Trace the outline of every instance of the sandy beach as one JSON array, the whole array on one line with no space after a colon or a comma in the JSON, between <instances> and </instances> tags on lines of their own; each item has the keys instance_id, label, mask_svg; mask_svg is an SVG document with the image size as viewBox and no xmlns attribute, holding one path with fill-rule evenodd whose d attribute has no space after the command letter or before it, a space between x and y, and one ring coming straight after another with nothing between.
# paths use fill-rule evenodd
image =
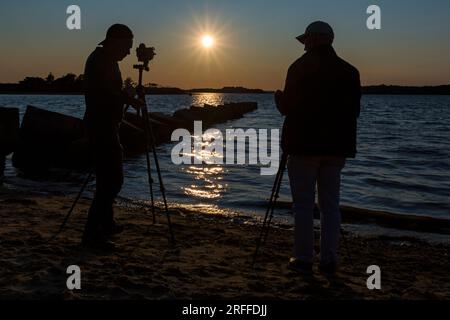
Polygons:
<instances>
[{"instance_id":1,"label":"sandy beach","mask_svg":"<svg viewBox=\"0 0 450 320\"><path fill-rule=\"evenodd\" d=\"M57 230L73 200L64 196L34 194L0 189L0 266L0 299L253 299L318 300L378 299L450 299L450 279L448 268L450 264L449 247L444 244L430 244L414 238L358 235L347 232L345 236L345 245L341 246L341 262L339 271L336 277L329 279L320 274L315 266L313 277L307 277L291 272L286 266L292 248L293 230L289 228L274 228L254 270L250 266L259 228L238 215L233 218L189 213L181 210L171 211L176 242L172 247L168 240L168 231L165 217L158 211L157 224L153 226L150 212L142 207L122 204L116 208L116 215L119 222L125 226L125 231L114 239L117 249L108 253L84 250L79 245L89 203L89 199L82 199L65 230L57 239L51 242L46 242ZM79 265L82 273L82 290L69 291L66 287L68 265ZM378 264L382 271L382 289L373 291L367 289L367 266Z\"/></svg>"}]
</instances>

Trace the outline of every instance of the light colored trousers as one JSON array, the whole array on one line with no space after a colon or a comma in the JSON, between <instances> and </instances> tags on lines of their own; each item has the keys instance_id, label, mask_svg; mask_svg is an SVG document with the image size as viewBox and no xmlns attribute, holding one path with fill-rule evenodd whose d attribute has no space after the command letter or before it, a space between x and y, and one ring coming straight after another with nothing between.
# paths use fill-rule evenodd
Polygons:
<instances>
[{"instance_id":1,"label":"light colored trousers","mask_svg":"<svg viewBox=\"0 0 450 320\"><path fill-rule=\"evenodd\" d=\"M290 156L287 164L291 189L293 200L293 209L295 216L295 226L294 257L305 262L313 262L314 256L314 233L313 214L315 203L316 182L317 183L318 199L318 203L321 215L320 259L322 264L331 263L337 263L338 257L337 253L339 245L341 217L339 207L340 193L341 171L345 165L345 158L340 157L322 156Z\"/></svg>"}]
</instances>

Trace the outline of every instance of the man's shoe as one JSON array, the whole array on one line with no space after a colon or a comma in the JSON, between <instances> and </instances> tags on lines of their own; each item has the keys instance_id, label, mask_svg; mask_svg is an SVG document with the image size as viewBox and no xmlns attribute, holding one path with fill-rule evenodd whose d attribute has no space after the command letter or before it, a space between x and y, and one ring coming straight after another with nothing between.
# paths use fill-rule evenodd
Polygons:
<instances>
[{"instance_id":1,"label":"man's shoe","mask_svg":"<svg viewBox=\"0 0 450 320\"><path fill-rule=\"evenodd\" d=\"M319 266L319 271L325 275L328 276L332 276L336 273L337 269L337 263L333 262L329 262L329 263L322 264L322 262Z\"/></svg>"},{"instance_id":2,"label":"man's shoe","mask_svg":"<svg viewBox=\"0 0 450 320\"><path fill-rule=\"evenodd\" d=\"M312 265L314 264L307 262L305 262L295 258L290 258L288 265L288 269L297 272L304 274L312 274Z\"/></svg>"},{"instance_id":3,"label":"man's shoe","mask_svg":"<svg viewBox=\"0 0 450 320\"><path fill-rule=\"evenodd\" d=\"M103 235L83 235L82 243L81 244L84 248L93 249L97 249L103 251L111 251L115 250L115 243L109 240Z\"/></svg>"},{"instance_id":4,"label":"man's shoe","mask_svg":"<svg viewBox=\"0 0 450 320\"><path fill-rule=\"evenodd\" d=\"M108 226L104 226L102 229L105 236L112 236L118 234L119 234L124 231L124 226L116 223L114 221L114 223Z\"/></svg>"}]
</instances>

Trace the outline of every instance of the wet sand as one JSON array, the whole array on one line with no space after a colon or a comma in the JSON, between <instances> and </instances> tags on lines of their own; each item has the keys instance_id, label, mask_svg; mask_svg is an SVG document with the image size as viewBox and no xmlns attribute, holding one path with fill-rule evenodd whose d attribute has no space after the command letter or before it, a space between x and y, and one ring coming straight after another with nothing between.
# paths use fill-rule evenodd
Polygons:
<instances>
[{"instance_id":1,"label":"wet sand","mask_svg":"<svg viewBox=\"0 0 450 320\"><path fill-rule=\"evenodd\" d=\"M141 207L125 205L116 208L117 221L125 226L125 231L114 239L117 247L114 252L102 252L82 249L79 245L89 203L88 199L81 199L65 230L55 241L46 242L58 229L73 199L61 196L42 195L6 190L0 188L0 299L285 299L289 300L320 299L344 300L351 299L450 299L449 246L445 244L429 244L414 238L396 237L394 229L391 236L362 236L346 232L341 248L341 262L338 274L333 278L327 278L319 273L316 266L312 278L299 275L285 268L292 249L293 229L283 227L273 228L255 269L250 268L252 256L260 229L243 217L237 216L233 218L189 213L181 210L172 211L173 228L176 239L176 245L169 244L166 218L161 212L157 212L157 224L153 226L150 211ZM66 287L66 268L70 265L79 265L82 273L82 290L69 291ZM380 265L382 272L382 289L378 291L367 290L367 266Z\"/></svg>"}]
</instances>

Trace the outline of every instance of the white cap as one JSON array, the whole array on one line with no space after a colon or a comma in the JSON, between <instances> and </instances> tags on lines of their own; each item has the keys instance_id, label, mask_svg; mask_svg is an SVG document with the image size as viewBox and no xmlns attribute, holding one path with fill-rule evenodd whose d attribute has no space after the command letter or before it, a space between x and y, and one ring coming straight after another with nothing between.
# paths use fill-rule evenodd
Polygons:
<instances>
[{"instance_id":1,"label":"white cap","mask_svg":"<svg viewBox=\"0 0 450 320\"><path fill-rule=\"evenodd\" d=\"M305 43L305 39L310 35L323 35L330 36L333 40L334 38L334 33L332 28L328 23L320 21L316 21L316 22L311 23L306 29L305 33L295 38L303 44Z\"/></svg>"}]
</instances>

